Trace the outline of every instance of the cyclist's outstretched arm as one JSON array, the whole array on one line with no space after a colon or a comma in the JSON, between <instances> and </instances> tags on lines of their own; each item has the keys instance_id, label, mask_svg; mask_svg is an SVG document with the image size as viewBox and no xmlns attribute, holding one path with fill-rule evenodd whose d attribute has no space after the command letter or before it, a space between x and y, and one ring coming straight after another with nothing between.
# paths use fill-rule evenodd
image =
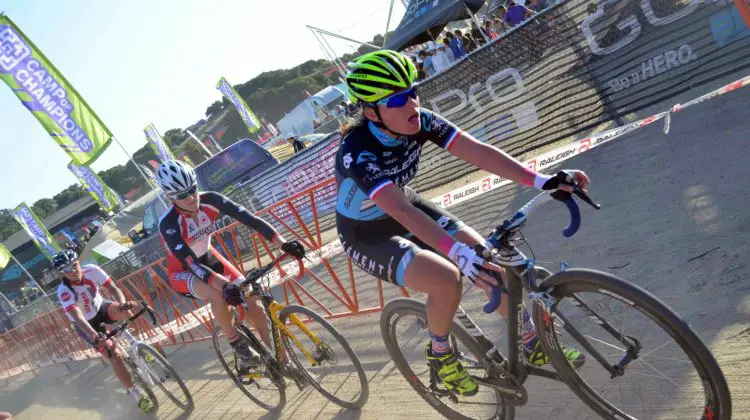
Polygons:
<instances>
[{"instance_id":1,"label":"cyclist's outstretched arm","mask_svg":"<svg viewBox=\"0 0 750 420\"><path fill-rule=\"evenodd\" d=\"M534 172L527 169L522 163L498 148L488 144L481 142L466 132L460 132L449 148L450 152L461 159L474 165L481 169L515 182L527 185L534 185L535 176Z\"/></svg>"},{"instance_id":2,"label":"cyclist's outstretched arm","mask_svg":"<svg viewBox=\"0 0 750 420\"><path fill-rule=\"evenodd\" d=\"M206 192L201 197L203 203L215 207L218 211L231 217L248 227L258 232L267 240L272 241L275 245L280 246L284 241L280 234L276 231L274 227L267 222L251 213L246 209L220 193L214 192Z\"/></svg>"},{"instance_id":3,"label":"cyclist's outstretched arm","mask_svg":"<svg viewBox=\"0 0 750 420\"><path fill-rule=\"evenodd\" d=\"M107 287L112 294L115 298L118 303L123 304L127 302L126 298L121 290L115 283L112 279L110 279L104 283L104 286Z\"/></svg>"},{"instance_id":4,"label":"cyclist's outstretched arm","mask_svg":"<svg viewBox=\"0 0 750 420\"><path fill-rule=\"evenodd\" d=\"M86 320L83 313L77 306L73 306L65 310L72 316L75 321L77 326L93 340L97 337L97 333L90 324Z\"/></svg>"},{"instance_id":5,"label":"cyclist's outstretched arm","mask_svg":"<svg viewBox=\"0 0 750 420\"><path fill-rule=\"evenodd\" d=\"M480 142L468 133L460 132L450 146L449 151L456 156L484 170L499 176L521 184L542 189L550 176L541 175L525 167L525 165L503 151L491 145ZM589 178L585 173L578 171L573 171L581 187L585 190L589 182ZM560 188L570 191L570 186L560 186Z\"/></svg>"}]
</instances>

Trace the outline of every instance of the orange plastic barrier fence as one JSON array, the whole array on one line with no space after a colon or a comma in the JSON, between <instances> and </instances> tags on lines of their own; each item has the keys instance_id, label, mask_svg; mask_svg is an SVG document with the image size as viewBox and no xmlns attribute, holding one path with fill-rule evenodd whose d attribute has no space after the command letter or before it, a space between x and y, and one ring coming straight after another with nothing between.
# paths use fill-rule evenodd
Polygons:
<instances>
[{"instance_id":1,"label":"orange plastic barrier fence","mask_svg":"<svg viewBox=\"0 0 750 420\"><path fill-rule=\"evenodd\" d=\"M329 210L325 216L329 230L325 231L318 213L322 203L329 206L335 180L331 178L259 211L256 215L273 224L287 240L296 239L306 247L309 262L305 260L305 278L301 282L291 276L298 269L296 261L280 267L270 274L271 286L279 286L283 296L276 295L279 300L308 306L330 319L373 313L382 310L385 303L382 283L370 278L366 281L377 284L378 298L376 304L362 305L355 280L353 263L344 255L345 263L338 262L338 269L331 260L343 253ZM152 326L142 318L135 323L141 340L166 346L196 342L211 339L214 328L214 320L209 307L202 301L185 298L174 291L169 284L165 257L115 281L128 300L144 300L155 309L158 326ZM0 362L0 378L54 363L100 357L76 333L60 308L43 315L0 336L0 350L4 356ZM279 255L264 238L236 222L214 233L213 246L241 271L262 265ZM409 294L402 288L404 296ZM324 237L331 237L324 243Z\"/></svg>"}]
</instances>

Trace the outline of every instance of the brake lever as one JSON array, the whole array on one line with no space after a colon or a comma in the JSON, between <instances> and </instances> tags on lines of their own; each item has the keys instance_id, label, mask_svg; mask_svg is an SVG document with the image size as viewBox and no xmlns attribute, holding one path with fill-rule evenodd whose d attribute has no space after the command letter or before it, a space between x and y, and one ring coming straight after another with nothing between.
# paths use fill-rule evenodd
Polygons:
<instances>
[{"instance_id":1,"label":"brake lever","mask_svg":"<svg viewBox=\"0 0 750 420\"><path fill-rule=\"evenodd\" d=\"M578 197L591 206L596 209L599 210L601 209L601 205L597 203L594 202L588 195L588 194L579 187L578 183L573 183L574 192Z\"/></svg>"}]
</instances>

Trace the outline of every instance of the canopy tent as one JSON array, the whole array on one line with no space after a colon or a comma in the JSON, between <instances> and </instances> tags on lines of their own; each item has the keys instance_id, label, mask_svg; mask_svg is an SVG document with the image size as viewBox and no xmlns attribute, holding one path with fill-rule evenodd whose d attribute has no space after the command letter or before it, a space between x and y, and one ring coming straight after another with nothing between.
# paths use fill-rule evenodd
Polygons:
<instances>
[{"instance_id":1,"label":"canopy tent","mask_svg":"<svg viewBox=\"0 0 750 420\"><path fill-rule=\"evenodd\" d=\"M446 25L452 22L469 18L468 8L475 14L484 4L485 0L437 0L433 1L417 0L410 0L405 14L395 31L389 37L385 45L385 49L399 50L432 40L436 40Z\"/></svg>"}]
</instances>

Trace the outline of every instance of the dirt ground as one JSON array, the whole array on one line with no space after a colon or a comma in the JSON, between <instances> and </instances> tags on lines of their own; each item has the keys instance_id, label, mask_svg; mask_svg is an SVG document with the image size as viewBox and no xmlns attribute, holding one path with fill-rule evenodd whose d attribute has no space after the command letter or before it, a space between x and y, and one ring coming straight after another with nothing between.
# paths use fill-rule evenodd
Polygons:
<instances>
[{"instance_id":1,"label":"dirt ground","mask_svg":"<svg viewBox=\"0 0 750 420\"><path fill-rule=\"evenodd\" d=\"M750 89L742 89L675 114L669 135L663 133L661 124L652 125L563 163L565 167L583 169L592 177L591 195L604 206L601 211L583 208L583 227L575 237L565 240L559 232L567 223L565 210L550 204L537 212L524 232L543 264L554 270L560 261L610 272L646 288L684 317L715 354L728 380L732 394L734 418L750 418L747 377L750 372L750 240L750 198L746 184L747 175ZM156 415L141 415L121 390L109 368L96 361L54 366L0 381L0 409L12 412L17 419L130 419L134 418L185 419L293 418L310 419L439 418L409 386L390 361L378 328L379 314L332 321L347 338L365 366L370 386L370 399L362 411L342 410L313 391L290 390L285 410L275 416L257 407L229 382L214 355L210 341L168 349L170 361L186 381L197 403L194 412L186 414L164 400ZM450 210L477 230L483 233L535 194L526 188L504 187ZM517 418L597 418L563 385L542 385L529 381L529 404L518 411ZM376 304L376 281L357 271L356 278L361 308ZM482 295L466 289L463 307L474 315L483 302ZM501 321L477 314L476 321L494 336L505 328ZM396 288L385 285L385 299L399 296ZM341 267L344 259L337 257L336 264Z\"/></svg>"}]
</instances>

